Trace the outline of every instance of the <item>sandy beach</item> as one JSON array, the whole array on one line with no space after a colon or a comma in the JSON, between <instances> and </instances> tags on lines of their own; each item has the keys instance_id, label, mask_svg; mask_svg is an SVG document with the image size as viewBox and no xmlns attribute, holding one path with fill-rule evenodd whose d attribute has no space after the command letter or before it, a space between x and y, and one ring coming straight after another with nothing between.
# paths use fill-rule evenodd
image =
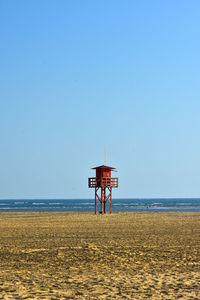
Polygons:
<instances>
[{"instance_id":1,"label":"sandy beach","mask_svg":"<svg viewBox=\"0 0 200 300\"><path fill-rule=\"evenodd\" d=\"M90 213L69 213L28 212L24 213L0 213L0 299L200 299L200 213L181 212L177 213L117 213L102 215L94 215Z\"/></svg>"}]
</instances>

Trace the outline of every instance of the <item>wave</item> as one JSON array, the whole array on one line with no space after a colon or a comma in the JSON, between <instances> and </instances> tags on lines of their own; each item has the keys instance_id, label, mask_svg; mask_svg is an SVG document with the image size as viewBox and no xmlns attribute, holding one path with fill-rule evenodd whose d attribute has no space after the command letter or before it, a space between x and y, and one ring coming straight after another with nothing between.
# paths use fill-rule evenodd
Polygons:
<instances>
[{"instance_id":1,"label":"wave","mask_svg":"<svg viewBox=\"0 0 200 300\"><path fill-rule=\"evenodd\" d=\"M87 211L94 211L94 199L73 199L69 200L63 199L36 199L28 200L24 199L18 200L17 199L9 200L2 199L0 202L0 211L36 211ZM113 199L112 203L113 211L119 212L121 211L125 212L126 211L162 211L200 211L200 199L185 199L180 199ZM107 210L109 210L109 203L107 203ZM97 209L98 210L100 204L98 202Z\"/></svg>"}]
</instances>

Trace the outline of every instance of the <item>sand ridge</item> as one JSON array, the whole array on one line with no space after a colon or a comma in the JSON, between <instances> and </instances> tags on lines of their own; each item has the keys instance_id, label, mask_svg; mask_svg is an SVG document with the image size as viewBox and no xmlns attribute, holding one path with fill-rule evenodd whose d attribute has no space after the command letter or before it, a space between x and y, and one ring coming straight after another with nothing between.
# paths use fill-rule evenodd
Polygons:
<instances>
[{"instance_id":1,"label":"sand ridge","mask_svg":"<svg viewBox=\"0 0 200 300\"><path fill-rule=\"evenodd\" d=\"M24 213L0 213L0 299L200 299L200 213L116 213L96 216L90 213L67 213L28 212Z\"/></svg>"}]
</instances>

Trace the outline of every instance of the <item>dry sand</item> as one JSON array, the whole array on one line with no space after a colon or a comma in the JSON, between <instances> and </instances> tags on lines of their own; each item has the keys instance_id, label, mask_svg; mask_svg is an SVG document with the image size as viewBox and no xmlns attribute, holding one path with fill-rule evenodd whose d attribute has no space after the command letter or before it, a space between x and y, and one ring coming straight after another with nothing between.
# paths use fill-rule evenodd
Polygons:
<instances>
[{"instance_id":1,"label":"dry sand","mask_svg":"<svg viewBox=\"0 0 200 300\"><path fill-rule=\"evenodd\" d=\"M30 213L0 213L0 299L179 299L200 299L200 213L117 213L96 216L91 213Z\"/></svg>"}]
</instances>

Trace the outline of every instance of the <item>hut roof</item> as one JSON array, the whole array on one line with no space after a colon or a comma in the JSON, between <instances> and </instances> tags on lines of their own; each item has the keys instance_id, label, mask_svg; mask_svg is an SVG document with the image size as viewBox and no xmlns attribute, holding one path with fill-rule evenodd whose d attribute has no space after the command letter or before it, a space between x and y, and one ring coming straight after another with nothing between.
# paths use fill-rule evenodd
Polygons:
<instances>
[{"instance_id":1,"label":"hut roof","mask_svg":"<svg viewBox=\"0 0 200 300\"><path fill-rule=\"evenodd\" d=\"M104 165L100 165L102 166L95 167L91 169L100 169L111 170L115 170L115 168Z\"/></svg>"}]
</instances>

